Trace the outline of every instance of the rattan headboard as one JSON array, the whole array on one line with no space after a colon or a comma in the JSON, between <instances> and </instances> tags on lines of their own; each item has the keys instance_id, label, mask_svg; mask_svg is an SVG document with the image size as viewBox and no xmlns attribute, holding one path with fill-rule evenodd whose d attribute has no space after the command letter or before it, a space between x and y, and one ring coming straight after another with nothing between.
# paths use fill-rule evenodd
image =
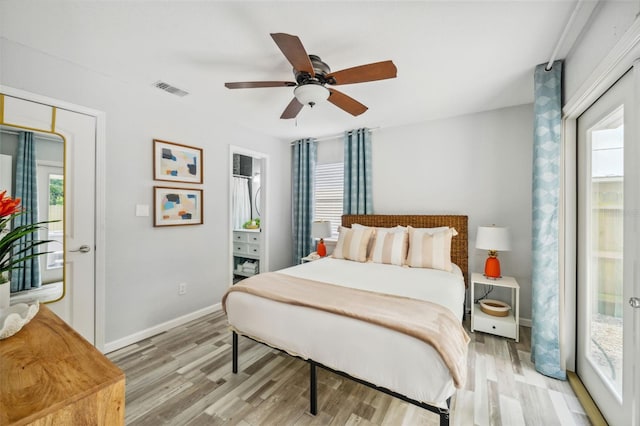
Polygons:
<instances>
[{"instance_id":1,"label":"rattan headboard","mask_svg":"<svg viewBox=\"0 0 640 426\"><path fill-rule=\"evenodd\" d=\"M342 215L342 226L349 227L355 223L367 226L384 227L391 227L399 225L404 226L411 226L417 228L429 228L434 227L447 226L455 228L459 235L453 237L451 248L451 260L460 267L463 273L465 281L465 286L468 287L468 217L461 215Z\"/></svg>"}]
</instances>

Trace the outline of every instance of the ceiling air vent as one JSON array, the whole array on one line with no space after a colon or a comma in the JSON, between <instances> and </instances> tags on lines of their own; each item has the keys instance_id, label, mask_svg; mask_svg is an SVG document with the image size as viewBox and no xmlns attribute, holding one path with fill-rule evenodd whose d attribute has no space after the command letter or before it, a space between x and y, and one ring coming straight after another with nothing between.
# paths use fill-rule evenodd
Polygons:
<instances>
[{"instance_id":1,"label":"ceiling air vent","mask_svg":"<svg viewBox=\"0 0 640 426\"><path fill-rule=\"evenodd\" d=\"M189 93L183 90L162 81L157 81L152 85L155 87L172 94L178 96L183 97L189 94Z\"/></svg>"}]
</instances>

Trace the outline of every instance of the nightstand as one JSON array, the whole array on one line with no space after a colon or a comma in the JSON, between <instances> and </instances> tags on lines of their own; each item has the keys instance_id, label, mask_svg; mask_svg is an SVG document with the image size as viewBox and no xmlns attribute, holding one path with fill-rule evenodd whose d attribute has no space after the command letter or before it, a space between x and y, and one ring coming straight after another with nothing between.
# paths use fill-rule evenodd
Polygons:
<instances>
[{"instance_id":1,"label":"nightstand","mask_svg":"<svg viewBox=\"0 0 640 426\"><path fill-rule=\"evenodd\" d=\"M519 340L519 293L520 287L515 278L504 276L499 279L490 279L479 273L473 273L471 279L471 301L472 305L471 314L471 331L479 331L514 339L517 343ZM481 287L490 286L507 288L511 289L511 309L508 316L502 317L489 315L481 310L479 304L475 304L475 289L477 285L479 292Z\"/></svg>"}]
</instances>

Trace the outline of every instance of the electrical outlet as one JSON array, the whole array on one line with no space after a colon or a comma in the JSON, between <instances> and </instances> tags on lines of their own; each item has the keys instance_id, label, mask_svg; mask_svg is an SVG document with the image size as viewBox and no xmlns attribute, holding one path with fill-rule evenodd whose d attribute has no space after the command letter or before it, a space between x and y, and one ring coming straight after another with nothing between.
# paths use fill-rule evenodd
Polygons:
<instances>
[{"instance_id":1,"label":"electrical outlet","mask_svg":"<svg viewBox=\"0 0 640 426\"><path fill-rule=\"evenodd\" d=\"M187 290L187 284L185 283L179 283L178 288L178 293L179 295L183 295L186 294Z\"/></svg>"}]
</instances>

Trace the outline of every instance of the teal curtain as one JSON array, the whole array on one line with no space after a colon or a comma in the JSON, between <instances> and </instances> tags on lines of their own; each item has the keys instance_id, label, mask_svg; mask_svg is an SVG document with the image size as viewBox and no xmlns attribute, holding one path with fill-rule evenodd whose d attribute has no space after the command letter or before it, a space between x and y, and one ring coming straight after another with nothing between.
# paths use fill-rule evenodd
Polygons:
<instances>
[{"instance_id":1,"label":"teal curtain","mask_svg":"<svg viewBox=\"0 0 640 426\"><path fill-rule=\"evenodd\" d=\"M344 214L373 214L372 175L372 162L371 133L369 129L364 128L345 132L344 141L344 177L343 210Z\"/></svg>"},{"instance_id":2,"label":"teal curtain","mask_svg":"<svg viewBox=\"0 0 640 426\"><path fill-rule=\"evenodd\" d=\"M14 219L14 227L38 222L38 198L36 164L36 145L33 132L19 132L19 138L16 159L15 188L15 197L21 199L21 205L25 212ZM11 271L11 292L22 291L41 287L40 260L37 256L18 264L19 268ZM18 250L19 246L30 245L34 241L38 240L38 233L34 232L22 237L14 250ZM22 254L26 256L37 254L40 250L37 246Z\"/></svg>"},{"instance_id":3,"label":"teal curtain","mask_svg":"<svg viewBox=\"0 0 640 426\"><path fill-rule=\"evenodd\" d=\"M535 70L534 131L532 213L532 340L531 356L537 371L551 377L566 380L566 372L561 361L560 344L560 293L559 240L560 164L561 153L562 61L555 61L550 70L546 70L546 64L538 65Z\"/></svg>"},{"instance_id":4,"label":"teal curtain","mask_svg":"<svg viewBox=\"0 0 640 426\"><path fill-rule=\"evenodd\" d=\"M294 247L293 254L293 260L295 264L301 263L301 258L306 256L314 250L314 241L311 235L311 230L314 212L315 190L315 174L317 159L317 142L313 139L304 139L294 142L292 156L292 218Z\"/></svg>"}]
</instances>

